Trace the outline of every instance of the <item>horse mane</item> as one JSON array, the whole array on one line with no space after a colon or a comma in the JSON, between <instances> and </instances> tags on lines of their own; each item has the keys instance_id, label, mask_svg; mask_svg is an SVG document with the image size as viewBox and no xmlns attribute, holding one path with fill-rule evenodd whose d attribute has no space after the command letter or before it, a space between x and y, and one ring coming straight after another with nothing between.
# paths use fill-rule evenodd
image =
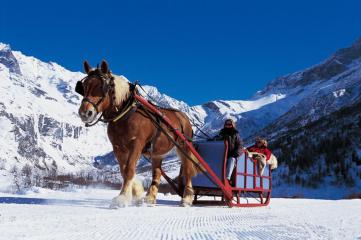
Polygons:
<instances>
[{"instance_id":1,"label":"horse mane","mask_svg":"<svg viewBox=\"0 0 361 240\"><path fill-rule=\"evenodd\" d=\"M113 75L114 79L114 89L115 103L118 107L119 106L125 101L128 99L131 93L129 87L129 82L125 77L121 75L122 76ZM179 112L181 110L169 107L163 107L156 104L150 101L151 104L158 108L163 110L167 110L175 112Z\"/></svg>"},{"instance_id":2,"label":"horse mane","mask_svg":"<svg viewBox=\"0 0 361 240\"><path fill-rule=\"evenodd\" d=\"M114 79L114 92L115 102L116 106L120 106L122 103L128 99L130 95L129 82L124 76L121 76L113 75Z\"/></svg>"}]
</instances>

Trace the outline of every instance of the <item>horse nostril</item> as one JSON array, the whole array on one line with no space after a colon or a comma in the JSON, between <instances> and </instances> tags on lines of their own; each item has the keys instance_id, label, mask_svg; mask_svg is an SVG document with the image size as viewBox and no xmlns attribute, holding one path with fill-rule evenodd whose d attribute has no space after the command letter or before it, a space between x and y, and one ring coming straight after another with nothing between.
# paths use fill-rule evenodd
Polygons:
<instances>
[{"instance_id":1,"label":"horse nostril","mask_svg":"<svg viewBox=\"0 0 361 240\"><path fill-rule=\"evenodd\" d=\"M87 113L87 117L91 117L93 114L93 113L90 109Z\"/></svg>"}]
</instances>

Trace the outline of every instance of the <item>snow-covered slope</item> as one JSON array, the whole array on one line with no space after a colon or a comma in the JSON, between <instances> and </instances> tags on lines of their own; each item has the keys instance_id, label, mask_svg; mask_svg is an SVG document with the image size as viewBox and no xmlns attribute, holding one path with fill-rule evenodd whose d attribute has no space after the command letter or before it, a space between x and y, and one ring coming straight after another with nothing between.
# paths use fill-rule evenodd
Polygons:
<instances>
[{"instance_id":1,"label":"snow-covered slope","mask_svg":"<svg viewBox=\"0 0 361 240\"><path fill-rule=\"evenodd\" d=\"M40 189L39 193L20 196L18 195L0 194L0 223L1 239L58 240L119 239L146 240L161 239L170 240L187 239L202 240L225 239L229 240L246 239L361 239L361 230L359 224L361 220L361 199L335 201L308 199L272 199L269 207L255 208L230 208L222 206L194 206L190 208L177 207L181 198L177 196L158 194L157 207L131 207L113 210L108 208L111 198L117 195L119 191L103 190L87 190L72 192L63 192Z\"/></svg>"},{"instance_id":2,"label":"snow-covered slope","mask_svg":"<svg viewBox=\"0 0 361 240\"><path fill-rule=\"evenodd\" d=\"M56 161L59 171L64 173L77 171L91 166L91 159L98 154L107 152L111 149L102 126L95 127L92 131L84 128L77 114L77 110L80 99L73 91L73 87L76 81L83 77L82 73L68 71L54 62L44 63L32 57L28 57L17 51L12 51L9 45L0 44L0 124L3 137L0 140L1 155L0 160L4 169L9 169L14 165L21 166L28 163L41 169L48 169L52 162ZM97 148L91 147L93 143Z\"/></svg>"},{"instance_id":3,"label":"snow-covered slope","mask_svg":"<svg viewBox=\"0 0 361 240\"><path fill-rule=\"evenodd\" d=\"M307 124L333 112L343 107L350 105L361 97L361 38L349 47L340 50L321 63L302 71L301 71L277 78L269 83L264 89L257 92L252 98L247 101L214 101L198 106L192 107L194 114L200 116L202 121L206 123L205 130L210 131L221 128L224 119L230 117L235 119L243 137L247 138L252 137L255 133L270 136L271 132L286 131L291 128L296 128ZM272 123L273 128L267 133L258 131Z\"/></svg>"},{"instance_id":4,"label":"snow-covered slope","mask_svg":"<svg viewBox=\"0 0 361 240\"><path fill-rule=\"evenodd\" d=\"M267 96L270 94L286 94L285 101L292 103L288 107L287 111L269 126L263 134L271 136L280 132L284 132L304 126L344 107L350 106L361 98L361 38L350 47L339 50L322 63L302 71L297 72L274 80L267 85L265 89L256 94L255 98Z\"/></svg>"},{"instance_id":5,"label":"snow-covered slope","mask_svg":"<svg viewBox=\"0 0 361 240\"><path fill-rule=\"evenodd\" d=\"M231 118L235 120L238 128L243 136L248 136L267 125L267 124L281 115L290 107L291 103L288 101L282 101L286 95L279 93L274 94L273 93L249 100L237 100L233 101L219 100L210 102L190 108L190 116L197 119L204 124L202 130L212 135L216 135L216 132L223 127L224 119Z\"/></svg>"},{"instance_id":6,"label":"snow-covered slope","mask_svg":"<svg viewBox=\"0 0 361 240\"><path fill-rule=\"evenodd\" d=\"M0 42L0 100L0 126L2 134L0 141L0 171L6 181L1 181L3 185L11 179L9 171L16 167L18 171L27 164L46 173L56 166L58 174L76 173L81 171L93 169L95 159L101 160L105 156L114 157L110 153L112 148L106 134L106 125L101 123L91 128L85 128L77 113L81 98L74 91L74 87L77 81L84 77L82 73L69 71L54 62L46 63L32 57L26 56L18 51L13 51L9 45ZM147 94L161 106L180 109L187 112L189 108L188 105L159 92L154 86L144 86Z\"/></svg>"}]
</instances>

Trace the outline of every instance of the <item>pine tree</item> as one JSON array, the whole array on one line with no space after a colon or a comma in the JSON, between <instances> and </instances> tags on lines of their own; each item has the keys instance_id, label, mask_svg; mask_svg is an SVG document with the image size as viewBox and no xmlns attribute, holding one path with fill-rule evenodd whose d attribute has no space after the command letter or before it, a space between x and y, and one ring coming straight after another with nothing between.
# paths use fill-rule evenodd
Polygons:
<instances>
[{"instance_id":1,"label":"pine tree","mask_svg":"<svg viewBox=\"0 0 361 240\"><path fill-rule=\"evenodd\" d=\"M53 179L57 179L56 178L58 174L58 168L57 164L55 160L53 160L50 168L50 175Z\"/></svg>"},{"instance_id":2,"label":"pine tree","mask_svg":"<svg viewBox=\"0 0 361 240\"><path fill-rule=\"evenodd\" d=\"M21 171L23 179L23 181L22 182L25 188L28 188L32 186L32 168L28 163L24 165Z\"/></svg>"},{"instance_id":3,"label":"pine tree","mask_svg":"<svg viewBox=\"0 0 361 240\"><path fill-rule=\"evenodd\" d=\"M16 165L13 165L10 170L10 172L13 176L13 182L15 186L17 191L20 191L21 189L21 181L19 177L19 171Z\"/></svg>"}]
</instances>

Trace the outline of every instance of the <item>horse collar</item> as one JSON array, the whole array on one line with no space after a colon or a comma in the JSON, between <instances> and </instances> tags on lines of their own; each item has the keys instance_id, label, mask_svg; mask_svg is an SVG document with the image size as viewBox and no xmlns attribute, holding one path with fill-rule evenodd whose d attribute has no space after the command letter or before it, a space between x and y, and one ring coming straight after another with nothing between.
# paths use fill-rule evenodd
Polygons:
<instances>
[{"instance_id":1,"label":"horse collar","mask_svg":"<svg viewBox=\"0 0 361 240\"><path fill-rule=\"evenodd\" d=\"M137 108L137 104L138 103L134 102L132 104L121 113L114 119L113 118L112 122L115 122L123 118L124 117L126 117L130 115L130 114L135 112Z\"/></svg>"}]
</instances>

